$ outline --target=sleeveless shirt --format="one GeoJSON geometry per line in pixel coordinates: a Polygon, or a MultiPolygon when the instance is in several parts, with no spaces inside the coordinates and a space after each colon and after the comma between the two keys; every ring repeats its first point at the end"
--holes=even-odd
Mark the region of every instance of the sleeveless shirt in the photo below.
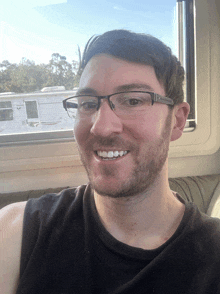
{"type": "Polygon", "coordinates": [[[163,294],[208,294],[220,293],[220,220],[211,218],[200,212],[193,203],[185,203],[186,209],[182,220],[174,235],[164,244],[155,250],[145,250],[129,246],[117,240],[106,231],[99,218],[95,205],[93,192],[89,184],[73,189],[67,189],[57,194],[48,194],[36,199],[31,199],[27,202],[24,215],[20,275],[20,282],[16,294],[87,294],[97,293],[126,294],[146,293],[163,294]]]}

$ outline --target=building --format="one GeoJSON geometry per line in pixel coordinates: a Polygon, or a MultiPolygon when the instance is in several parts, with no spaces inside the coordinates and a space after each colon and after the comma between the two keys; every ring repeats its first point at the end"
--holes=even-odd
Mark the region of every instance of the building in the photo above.
{"type": "Polygon", "coordinates": [[[73,128],[73,121],[68,116],[63,107],[62,101],[66,98],[75,95],[76,89],[69,91],[65,90],[65,87],[47,87],[38,92],[17,94],[12,92],[0,93],[0,135],[7,134],[14,134],[32,132],[39,132],[56,130],[71,129],[73,128]]]}

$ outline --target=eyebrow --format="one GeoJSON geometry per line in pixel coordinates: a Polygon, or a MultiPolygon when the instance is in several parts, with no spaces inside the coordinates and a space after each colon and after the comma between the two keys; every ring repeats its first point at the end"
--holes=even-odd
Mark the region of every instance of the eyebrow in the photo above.
{"type": "MultiPolygon", "coordinates": [[[[154,92],[154,90],[150,85],[143,83],[145,84],[139,83],[133,83],[131,84],[127,84],[121,85],[117,87],[116,87],[114,91],[117,92],[129,91],[136,90],[145,90],[149,91],[154,92]]],[[[97,95],[97,91],[92,88],[88,87],[86,87],[78,90],[75,95],[97,95]]]]}
{"type": "Polygon", "coordinates": [[[116,91],[128,91],[137,89],[140,90],[140,89],[144,90],[148,90],[153,92],[154,90],[150,85],[143,83],[145,84],[139,83],[131,83],[133,84],[129,84],[121,85],[117,87],[116,86],[116,91]]]}
{"type": "Polygon", "coordinates": [[[82,88],[77,91],[75,95],[97,95],[97,93],[94,89],[87,87],[83,88],[82,88]]]}

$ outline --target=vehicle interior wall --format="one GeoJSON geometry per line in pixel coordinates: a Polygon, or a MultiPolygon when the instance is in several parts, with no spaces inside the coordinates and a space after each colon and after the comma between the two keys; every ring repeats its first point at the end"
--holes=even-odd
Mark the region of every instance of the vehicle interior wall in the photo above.
{"type": "MultiPolygon", "coordinates": [[[[219,86],[220,74],[219,70],[220,62],[220,1],[216,0],[206,1],[200,0],[202,1],[195,1],[196,7],[196,22],[195,24],[196,28],[195,32],[196,36],[196,63],[197,67],[196,78],[196,89],[197,105],[201,102],[200,97],[203,97],[205,92],[210,94],[210,111],[212,117],[216,115],[216,121],[215,126],[211,126],[210,134],[213,132],[216,138],[215,148],[210,148],[210,154],[191,156],[191,153],[187,156],[181,157],[181,153],[179,157],[169,159],[169,176],[171,177],[188,176],[210,174],[220,174],[220,142],[219,138],[220,130],[220,118],[219,114],[220,108],[220,84],[219,86]],[[205,59],[209,59],[209,66],[206,68],[205,59]],[[215,105],[215,109],[211,108],[215,105]]],[[[204,101],[207,97],[207,105],[208,103],[208,94],[204,99],[204,101]]],[[[202,146],[198,146],[198,149],[202,148],[202,146]]]]}

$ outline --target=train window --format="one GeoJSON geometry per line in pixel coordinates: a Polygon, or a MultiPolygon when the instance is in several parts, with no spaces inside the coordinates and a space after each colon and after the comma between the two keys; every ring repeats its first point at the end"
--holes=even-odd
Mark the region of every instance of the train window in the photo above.
{"type": "MultiPolygon", "coordinates": [[[[170,47],[175,55],[179,55],[187,70],[186,57],[193,48],[186,46],[187,37],[193,35],[193,30],[188,30],[188,22],[194,17],[187,3],[193,1],[166,0],[168,1],[156,0],[151,4],[141,0],[135,2],[122,0],[114,2],[100,0],[92,4],[79,1],[72,2],[63,0],[29,1],[19,1],[13,0],[4,4],[1,23],[1,38],[2,46],[0,70],[1,81],[0,86],[1,95],[0,100],[5,99],[4,92],[12,91],[12,95],[7,95],[7,99],[11,99],[15,107],[15,114],[14,127],[4,124],[0,136],[3,145],[31,143],[48,140],[56,141],[73,139],[72,131],[73,123],[62,108],[62,100],[69,96],[74,95],[78,82],[77,67],[79,56],[78,48],[82,51],[88,39],[95,34],[100,34],[108,30],[121,28],[143,33],[149,33],[159,38],[170,47]],[[29,120],[38,118],[38,123],[30,125],[29,120]],[[25,105],[20,101],[25,100],[25,105]],[[26,101],[32,99],[36,101],[26,101]]],[[[193,92],[186,94],[186,98],[192,105],[195,101],[188,98],[193,92]]],[[[187,86],[192,80],[187,78],[186,89],[192,88],[187,86]]],[[[192,112],[191,117],[193,122],[195,117],[192,112]]],[[[194,127],[190,123],[188,127],[194,127]]]]}
{"type": "Polygon", "coordinates": [[[14,171],[16,159],[18,166],[15,170],[27,169],[26,160],[33,159],[32,166],[58,166],[69,165],[72,161],[79,166],[79,160],[67,157],[77,154],[77,149],[72,132],[73,122],[67,115],[62,106],[62,100],[75,94],[79,79],[77,72],[79,56],[79,49],[83,50],[86,43],[92,35],[100,34],[113,29],[126,29],[137,32],[151,34],[166,43],[179,58],[186,70],[185,91],[185,99],[191,105],[191,110],[183,136],[178,140],[171,143],[169,157],[191,156],[212,154],[219,148],[218,109],[219,66],[218,62],[219,50],[218,14],[214,4],[215,0],[156,0],[152,2],[140,0],[135,1],[129,0],[98,0],[92,3],[87,0],[83,1],[49,0],[10,0],[1,5],[0,38],[1,45],[0,56],[0,102],[8,102],[0,110],[1,117],[0,126],[0,144],[1,148],[0,159],[4,161],[3,167],[9,171],[14,171]],[[48,157],[49,163],[45,161],[42,157],[48,157]],[[36,158],[41,158],[39,163],[36,158]],[[33,101],[28,103],[23,101],[33,101]]]}

